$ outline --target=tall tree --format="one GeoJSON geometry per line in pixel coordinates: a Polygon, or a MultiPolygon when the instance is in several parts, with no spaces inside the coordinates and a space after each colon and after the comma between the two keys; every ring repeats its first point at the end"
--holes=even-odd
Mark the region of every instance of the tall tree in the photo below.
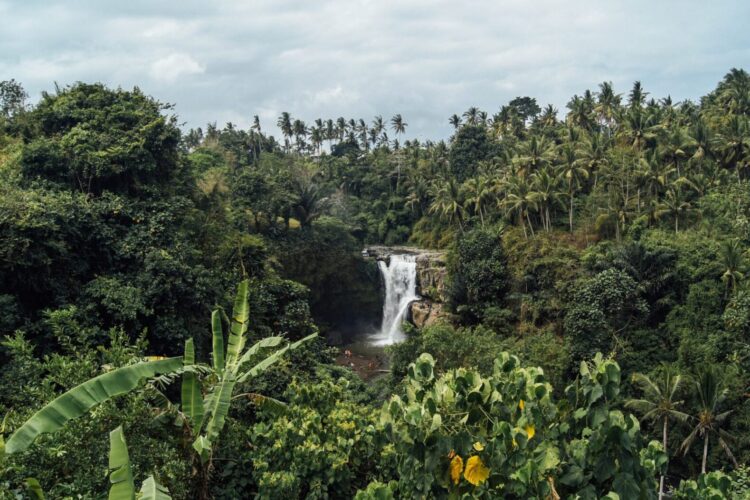
{"type": "Polygon", "coordinates": [[[695,415],[691,415],[689,419],[694,425],[693,429],[681,445],[681,449],[685,455],[698,437],[703,437],[701,471],[704,475],[707,470],[707,462],[710,436],[716,436],[720,445],[735,467],[739,466],[727,443],[729,436],[723,428],[733,410],[720,411],[727,399],[728,389],[723,386],[715,367],[707,367],[700,372],[694,384],[699,406],[695,415]]]}
{"type": "MultiPolygon", "coordinates": [[[[669,420],[675,420],[682,423],[689,419],[689,415],[679,410],[685,401],[678,399],[684,383],[683,377],[675,372],[671,366],[664,365],[655,379],[640,373],[633,374],[633,382],[642,390],[642,397],[638,399],[631,399],[626,402],[626,407],[641,413],[643,419],[661,423],[662,429],[662,443],[664,451],[668,455],[668,444],[669,420]]],[[[665,467],[665,474],[660,475],[659,499],[664,498],[664,490],[665,476],[667,471],[665,467]]]]}

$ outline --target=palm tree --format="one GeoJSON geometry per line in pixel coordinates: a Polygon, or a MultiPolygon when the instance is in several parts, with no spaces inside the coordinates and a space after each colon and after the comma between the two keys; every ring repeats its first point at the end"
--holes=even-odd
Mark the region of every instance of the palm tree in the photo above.
{"type": "Polygon", "coordinates": [[[722,243],[720,250],[720,259],[722,266],[725,270],[721,277],[726,286],[726,295],[735,291],[738,284],[744,277],[743,247],[739,239],[732,239],[722,243]]]}
{"type": "MultiPolygon", "coordinates": [[[[684,423],[690,416],[678,409],[684,402],[677,399],[684,381],[681,375],[677,374],[670,366],[664,365],[658,378],[654,380],[643,374],[635,373],[632,378],[634,383],[639,386],[643,394],[642,399],[631,399],[627,401],[625,406],[642,414],[643,419],[662,423],[662,442],[664,451],[668,456],[668,428],[670,418],[684,423]]],[[[659,499],[663,499],[666,470],[660,478],[659,499]]]]}
{"type": "Polygon", "coordinates": [[[573,231],[573,220],[575,195],[580,187],[583,180],[588,178],[589,174],[588,170],[582,166],[577,160],[576,151],[573,145],[569,142],[562,145],[560,150],[562,162],[561,167],[561,173],[568,187],[569,205],[569,227],[571,234],[573,231]]]}
{"type": "Polygon", "coordinates": [[[401,134],[405,133],[405,130],[408,125],[403,119],[401,114],[397,114],[391,118],[391,122],[392,128],[397,136],[401,134]]]}
{"type": "Polygon", "coordinates": [[[682,190],[677,186],[669,189],[664,199],[659,205],[656,215],[659,218],[664,215],[668,215],[674,218],[674,223],[675,233],[679,233],[679,222],[680,218],[696,211],[692,206],[691,202],[685,198],[682,190]]]}
{"type": "Polygon", "coordinates": [[[517,215],[519,224],[522,226],[525,238],[529,239],[526,229],[527,222],[532,236],[534,236],[534,231],[530,216],[530,211],[537,209],[537,201],[535,196],[530,187],[530,183],[523,176],[511,175],[503,185],[504,197],[499,203],[500,207],[505,209],[509,215],[514,213],[517,215]]]}
{"type": "Polygon", "coordinates": [[[643,147],[647,142],[656,138],[656,134],[660,127],[656,122],[652,114],[640,107],[631,107],[624,115],[624,127],[621,131],[621,137],[638,152],[642,151],[643,147]]]}
{"type": "Polygon", "coordinates": [[[343,141],[347,131],[347,123],[344,117],[339,117],[336,121],[336,136],[339,142],[343,141]]]}
{"type": "Polygon", "coordinates": [[[285,148],[288,153],[290,146],[290,139],[293,134],[292,120],[289,112],[283,112],[280,116],[277,121],[277,125],[280,129],[285,139],[285,148]]]}
{"type": "Polygon", "coordinates": [[[568,122],[581,128],[588,131],[592,131],[595,125],[593,97],[591,97],[590,91],[586,91],[583,97],[576,95],[568,102],[567,107],[569,111],[567,118],[568,122]]]}
{"type": "Polygon", "coordinates": [[[635,81],[631,90],[628,96],[628,103],[631,108],[640,108],[645,103],[646,98],[649,93],[644,91],[640,81],[635,81]]]}
{"type": "Polygon", "coordinates": [[[600,170],[606,168],[610,161],[607,147],[609,142],[603,134],[599,133],[592,133],[580,143],[576,153],[578,157],[577,161],[594,175],[593,187],[596,188],[600,170]]]}
{"type": "Polygon", "coordinates": [[[477,107],[472,106],[468,110],[463,113],[463,117],[466,119],[466,123],[470,125],[478,125],[480,120],[479,116],[480,112],[477,107]]]}
{"type": "Polygon", "coordinates": [[[489,179],[485,176],[477,176],[471,178],[465,182],[463,186],[465,201],[464,199],[465,206],[471,206],[475,214],[479,214],[481,227],[485,226],[484,214],[484,208],[493,193],[489,179]]]}
{"type": "Polygon", "coordinates": [[[364,120],[360,118],[357,123],[356,129],[357,131],[359,141],[362,146],[365,150],[365,151],[369,151],[369,145],[368,134],[369,130],[367,125],[364,120]]]}
{"type": "Polygon", "coordinates": [[[552,163],[555,157],[554,145],[543,136],[532,135],[530,140],[522,142],[518,149],[518,153],[514,161],[519,167],[519,175],[528,176],[533,172],[552,163]]]}
{"type": "Polygon", "coordinates": [[[437,213],[441,217],[446,217],[450,222],[457,221],[461,232],[464,232],[463,222],[464,206],[460,185],[452,178],[448,179],[437,179],[432,188],[432,194],[433,200],[429,209],[429,213],[437,213]]]}
{"type": "Polygon", "coordinates": [[[722,132],[720,136],[721,145],[720,150],[722,154],[722,162],[725,168],[735,170],[738,181],[742,181],[742,171],[747,168],[750,157],[750,128],[746,117],[734,115],[729,120],[727,126],[722,132]]]}
{"type": "Polygon", "coordinates": [[[559,189],[561,182],[560,174],[556,175],[549,166],[531,175],[532,195],[537,203],[539,212],[545,232],[551,232],[551,209],[554,204],[559,204],[564,207],[560,197],[562,193],[559,189]]]}
{"type": "Polygon", "coordinates": [[[317,126],[311,129],[310,135],[310,139],[314,149],[317,154],[320,154],[323,141],[323,129],[317,126]]]}
{"type": "Polygon", "coordinates": [[[543,128],[551,128],[557,125],[557,109],[553,105],[549,104],[544,108],[540,117],[539,122],[543,128]]]}
{"type": "Polygon", "coordinates": [[[336,135],[336,127],[332,119],[327,119],[325,123],[325,136],[329,143],[329,152],[332,148],[332,142],[336,135]]]}
{"type": "Polygon", "coordinates": [[[449,122],[456,130],[460,127],[462,122],[460,117],[456,114],[454,114],[449,118],[449,122]]]}
{"type": "Polygon", "coordinates": [[[710,435],[716,436],[720,445],[735,466],[739,466],[726,441],[730,436],[721,428],[726,422],[733,410],[720,412],[720,407],[726,402],[728,391],[727,387],[722,387],[716,369],[712,367],[706,367],[699,375],[695,383],[695,390],[700,402],[697,415],[690,416],[689,420],[695,423],[693,430],[682,443],[681,448],[685,455],[698,437],[703,437],[703,447],[701,473],[706,474],[706,469],[710,435]]]}
{"type": "Polygon", "coordinates": [[[599,118],[600,122],[607,128],[609,134],[614,124],[616,124],[616,119],[619,113],[621,95],[615,93],[611,82],[604,82],[599,85],[600,90],[598,96],[598,100],[594,110],[599,118]]]}
{"type": "Polygon", "coordinates": [[[297,152],[301,152],[305,148],[307,135],[308,135],[308,129],[304,121],[297,119],[295,119],[292,124],[292,130],[295,140],[297,152]]]}

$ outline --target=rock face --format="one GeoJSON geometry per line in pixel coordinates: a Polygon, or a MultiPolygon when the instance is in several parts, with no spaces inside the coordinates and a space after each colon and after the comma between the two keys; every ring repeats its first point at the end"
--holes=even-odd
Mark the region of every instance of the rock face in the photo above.
{"type": "Polygon", "coordinates": [[[434,250],[427,250],[414,247],[399,247],[373,246],[362,251],[364,257],[384,261],[389,264],[391,254],[410,254],[415,256],[416,264],[416,277],[417,293],[421,299],[411,303],[410,307],[409,320],[416,326],[420,328],[434,324],[445,318],[447,314],[444,310],[446,278],[447,273],[446,266],[446,256],[445,252],[434,250]]]}
{"type": "Polygon", "coordinates": [[[446,318],[446,315],[443,309],[443,304],[438,302],[434,302],[428,299],[422,299],[411,303],[409,319],[417,328],[424,328],[440,322],[446,318]]]}

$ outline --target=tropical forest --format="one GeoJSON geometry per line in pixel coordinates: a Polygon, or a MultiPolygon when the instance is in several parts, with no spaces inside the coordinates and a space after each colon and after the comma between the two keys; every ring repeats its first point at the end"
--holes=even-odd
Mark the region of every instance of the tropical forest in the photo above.
{"type": "Polygon", "coordinates": [[[628,88],[586,81],[561,109],[522,95],[490,109],[469,108],[443,118],[451,136],[427,141],[410,135],[409,115],[297,117],[291,109],[266,122],[256,114],[245,127],[232,123],[185,127],[175,107],[139,89],[95,83],[50,84],[37,100],[15,78],[0,81],[0,499],[490,499],[750,499],[750,73],[734,67],[696,100],[673,101],[636,81],[628,88]]]}

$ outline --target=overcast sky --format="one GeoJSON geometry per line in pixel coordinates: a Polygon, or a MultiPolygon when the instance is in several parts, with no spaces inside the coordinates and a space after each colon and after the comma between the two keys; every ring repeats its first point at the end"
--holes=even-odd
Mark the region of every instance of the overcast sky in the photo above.
{"type": "Polygon", "coordinates": [[[0,80],[14,78],[22,83],[35,101],[42,91],[81,80],[129,88],[135,85],[162,101],[173,103],[186,127],[201,126],[210,121],[248,126],[254,114],[259,114],[264,129],[272,130],[280,110],[309,122],[316,118],[391,116],[401,112],[408,124],[406,136],[437,139],[449,136],[448,117],[473,105],[492,113],[518,94],[536,97],[540,104],[553,103],[562,113],[568,98],[607,79],[614,82],[617,91],[625,93],[636,78],[657,98],[670,93],[675,100],[696,99],[710,90],[731,67],[750,69],[750,1],[584,0],[360,0],[310,1],[282,0],[240,1],[73,0],[66,2],[31,0],[0,0],[0,80]]]}

